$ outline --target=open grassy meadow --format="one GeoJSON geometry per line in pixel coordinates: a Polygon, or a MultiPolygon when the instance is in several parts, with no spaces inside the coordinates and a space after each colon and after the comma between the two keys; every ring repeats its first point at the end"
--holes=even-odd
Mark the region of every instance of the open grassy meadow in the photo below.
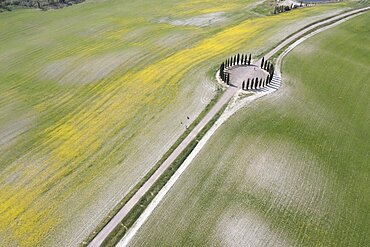
{"type": "Polygon", "coordinates": [[[46,12],[30,9],[0,13],[0,246],[76,246],[95,228],[108,213],[153,166],[202,110],[215,94],[216,85],[213,80],[215,69],[221,60],[234,53],[253,50],[258,54],[273,46],[287,35],[316,20],[343,10],[347,4],[327,5],[303,9],[276,16],[268,16],[261,9],[255,10],[262,2],[252,1],[196,1],[192,0],[176,1],[129,1],[115,0],[97,1],[92,0],[70,7],[46,12]]]}
{"type": "Polygon", "coordinates": [[[323,32],[306,41],[291,52],[283,62],[283,87],[275,93],[260,99],[235,115],[218,130],[193,163],[178,181],[131,242],[132,246],[367,246],[370,241],[370,185],[369,181],[370,119],[370,60],[368,55],[370,51],[370,13],[366,13],[334,28],[323,32]]]}

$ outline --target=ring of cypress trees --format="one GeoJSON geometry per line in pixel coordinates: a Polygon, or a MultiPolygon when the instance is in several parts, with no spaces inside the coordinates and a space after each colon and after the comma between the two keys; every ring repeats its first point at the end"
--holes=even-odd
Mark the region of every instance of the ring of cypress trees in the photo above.
{"type": "MultiPolygon", "coordinates": [[[[275,71],[274,65],[263,57],[261,61],[260,68],[268,72],[267,78],[251,78],[253,79],[248,78],[246,82],[245,79],[242,84],[242,90],[254,89],[258,89],[263,88],[271,84],[274,74],[274,69],[275,71]]],[[[240,54],[238,53],[222,62],[219,69],[220,77],[227,85],[230,85],[230,75],[227,71],[228,68],[239,65],[250,66],[252,57],[251,54],[240,54]]]]}

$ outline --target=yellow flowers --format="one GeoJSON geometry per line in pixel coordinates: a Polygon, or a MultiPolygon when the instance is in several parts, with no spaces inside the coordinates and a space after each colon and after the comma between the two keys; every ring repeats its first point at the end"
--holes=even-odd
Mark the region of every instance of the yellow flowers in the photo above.
{"type": "MultiPolygon", "coordinates": [[[[194,46],[176,52],[153,63],[147,62],[140,66],[123,73],[118,72],[105,78],[95,86],[87,85],[86,90],[93,95],[63,118],[40,131],[39,145],[25,152],[0,174],[0,181],[6,181],[10,175],[19,173],[16,181],[1,185],[0,194],[0,239],[4,238],[20,246],[40,246],[51,230],[61,224],[64,212],[60,204],[64,199],[85,186],[93,186],[91,181],[115,165],[130,166],[122,161],[127,152],[132,151],[129,147],[119,154],[115,153],[117,146],[126,146],[126,141],[141,132],[135,128],[138,120],[143,121],[141,115],[144,109],[150,108],[145,112],[150,117],[156,113],[168,108],[179,91],[181,80],[195,67],[216,58],[221,60],[240,49],[252,48],[261,33],[278,26],[279,22],[296,19],[305,12],[309,13],[310,10],[301,10],[282,15],[265,17],[246,21],[207,37],[194,46]],[[115,159],[113,165],[101,166],[109,162],[113,155],[115,159]],[[93,168],[87,172],[88,167],[93,168]]],[[[121,38],[128,31],[125,29],[110,30],[100,43],[73,48],[82,55],[88,57],[121,38]]],[[[199,9],[192,7],[191,9],[199,14],[210,12],[230,10],[240,5],[225,2],[212,8],[208,6],[199,9]]],[[[75,97],[80,97],[70,92],[62,92],[54,98],[66,104],[75,97]]],[[[45,103],[35,106],[38,112],[48,107],[45,103]]],[[[90,209],[95,202],[89,201],[80,204],[89,204],[81,210],[90,209]]],[[[211,6],[215,6],[214,1],[207,1],[211,6]]],[[[117,23],[126,22],[117,17],[117,23]]],[[[189,1],[189,6],[196,3],[189,1]]],[[[185,5],[178,7],[185,9],[185,5]]]]}

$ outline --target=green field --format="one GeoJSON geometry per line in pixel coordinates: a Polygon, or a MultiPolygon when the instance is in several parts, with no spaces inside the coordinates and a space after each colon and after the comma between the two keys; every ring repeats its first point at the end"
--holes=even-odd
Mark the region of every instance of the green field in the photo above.
{"type": "Polygon", "coordinates": [[[185,124],[189,124],[200,113],[215,94],[214,72],[220,61],[236,52],[254,52],[258,54],[273,46],[287,35],[314,21],[344,10],[346,4],[327,5],[303,9],[276,16],[267,16],[267,12],[258,7],[258,14],[254,9],[258,2],[237,0],[200,1],[196,0],[158,2],[145,0],[127,1],[118,0],[96,1],[91,0],[71,7],[45,12],[33,9],[24,9],[0,14],[0,231],[0,246],[76,246],[105,218],[112,209],[154,165],[185,130],[185,124]]]}
{"type": "Polygon", "coordinates": [[[218,130],[193,163],[178,181],[131,242],[131,246],[367,246],[370,241],[370,169],[369,165],[370,135],[369,125],[370,119],[369,97],[370,93],[370,46],[370,12],[311,38],[293,50],[283,61],[283,86],[278,92],[258,100],[232,117],[218,130]]]}

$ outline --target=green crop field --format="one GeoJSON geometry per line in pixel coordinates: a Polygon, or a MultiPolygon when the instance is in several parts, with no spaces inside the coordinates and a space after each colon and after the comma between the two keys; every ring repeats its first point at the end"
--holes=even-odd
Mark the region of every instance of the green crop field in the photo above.
{"type": "Polygon", "coordinates": [[[76,246],[89,235],[117,204],[155,164],[215,95],[214,72],[220,61],[236,52],[254,52],[258,54],[275,45],[280,40],[311,22],[343,11],[348,5],[344,3],[306,8],[271,17],[258,1],[227,0],[201,1],[195,0],[173,1],[159,1],[138,0],[132,1],[114,0],[98,1],[93,0],[59,10],[43,11],[32,9],[20,9],[0,14],[0,246],[76,246]]]}
{"type": "Polygon", "coordinates": [[[367,246],[370,241],[370,185],[369,181],[370,171],[370,132],[369,128],[370,116],[370,56],[370,12],[345,23],[316,35],[295,48],[283,61],[283,86],[279,91],[258,100],[232,117],[216,133],[132,240],[131,246],[367,246]]]}

